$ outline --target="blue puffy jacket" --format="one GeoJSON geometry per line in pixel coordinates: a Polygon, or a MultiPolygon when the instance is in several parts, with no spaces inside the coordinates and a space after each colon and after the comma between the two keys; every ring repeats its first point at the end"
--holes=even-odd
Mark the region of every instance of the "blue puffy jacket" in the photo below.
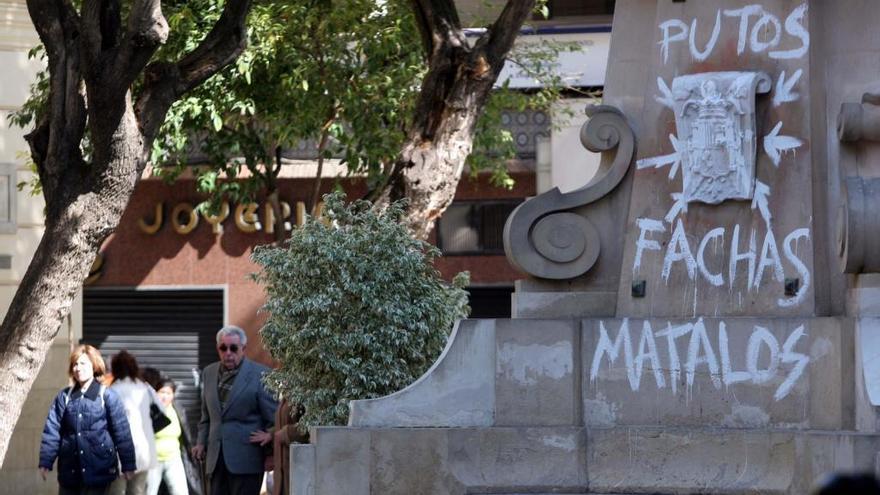
{"type": "Polygon", "coordinates": [[[123,472],[136,471],[135,454],[131,434],[124,407],[116,393],[93,380],[84,393],[79,389],[62,389],[51,406],[42,436],[39,467],[51,470],[56,458],[58,459],[58,482],[65,487],[100,486],[109,484],[119,476],[118,465],[121,461],[123,472]],[[99,396],[103,390],[103,398],[99,396]]]}

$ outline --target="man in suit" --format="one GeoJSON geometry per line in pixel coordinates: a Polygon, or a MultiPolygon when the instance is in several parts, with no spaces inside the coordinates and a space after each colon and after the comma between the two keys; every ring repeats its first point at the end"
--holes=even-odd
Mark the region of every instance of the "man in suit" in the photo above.
{"type": "Polygon", "coordinates": [[[202,411],[198,431],[197,445],[192,449],[193,456],[200,461],[206,459],[205,471],[210,479],[210,495],[259,495],[264,469],[264,446],[272,441],[272,429],[277,403],[262,384],[262,375],[270,369],[243,357],[248,340],[245,332],[237,326],[224,326],[217,334],[216,340],[220,361],[204,368],[202,379],[202,411]]]}

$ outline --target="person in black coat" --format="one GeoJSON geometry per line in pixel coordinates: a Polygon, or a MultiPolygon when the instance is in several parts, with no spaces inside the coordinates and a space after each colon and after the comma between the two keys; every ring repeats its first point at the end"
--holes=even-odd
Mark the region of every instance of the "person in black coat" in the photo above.
{"type": "Polygon", "coordinates": [[[124,408],[118,396],[111,390],[100,384],[98,380],[105,372],[105,365],[98,350],[88,345],[81,345],[71,354],[68,372],[75,385],[61,390],[50,407],[41,442],[39,467],[42,477],[46,479],[57,459],[59,495],[103,495],[107,493],[110,483],[119,477],[119,467],[121,463],[123,477],[130,479],[136,468],[134,447],[124,408]]]}

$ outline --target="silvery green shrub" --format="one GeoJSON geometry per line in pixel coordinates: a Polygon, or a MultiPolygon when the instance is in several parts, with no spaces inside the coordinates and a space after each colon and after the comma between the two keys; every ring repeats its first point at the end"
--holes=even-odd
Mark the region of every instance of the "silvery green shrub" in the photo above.
{"type": "Polygon", "coordinates": [[[252,258],[262,269],[253,276],[266,290],[268,320],[261,331],[263,343],[280,366],[265,377],[266,385],[284,399],[305,406],[305,414],[300,423],[301,430],[316,425],[346,424],[349,400],[380,397],[401,389],[422,375],[438,356],[456,319],[467,317],[467,293],[462,289],[468,282],[467,273],[457,275],[451,286],[444,282],[431,262],[440,252],[429,244],[413,239],[401,223],[403,204],[395,203],[382,212],[375,212],[369,202],[357,201],[347,205],[341,192],[325,196],[325,222],[309,217],[303,226],[295,229],[284,247],[262,246],[255,249],[252,258]]]}

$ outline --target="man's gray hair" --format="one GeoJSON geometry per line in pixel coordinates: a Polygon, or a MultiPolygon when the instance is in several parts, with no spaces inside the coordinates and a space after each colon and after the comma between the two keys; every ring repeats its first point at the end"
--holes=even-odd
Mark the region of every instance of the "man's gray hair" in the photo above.
{"type": "Polygon", "coordinates": [[[247,344],[247,336],[243,329],[237,326],[233,325],[227,325],[222,328],[217,332],[216,337],[216,342],[218,346],[222,337],[231,335],[238,336],[240,344],[243,346],[247,344]]]}

